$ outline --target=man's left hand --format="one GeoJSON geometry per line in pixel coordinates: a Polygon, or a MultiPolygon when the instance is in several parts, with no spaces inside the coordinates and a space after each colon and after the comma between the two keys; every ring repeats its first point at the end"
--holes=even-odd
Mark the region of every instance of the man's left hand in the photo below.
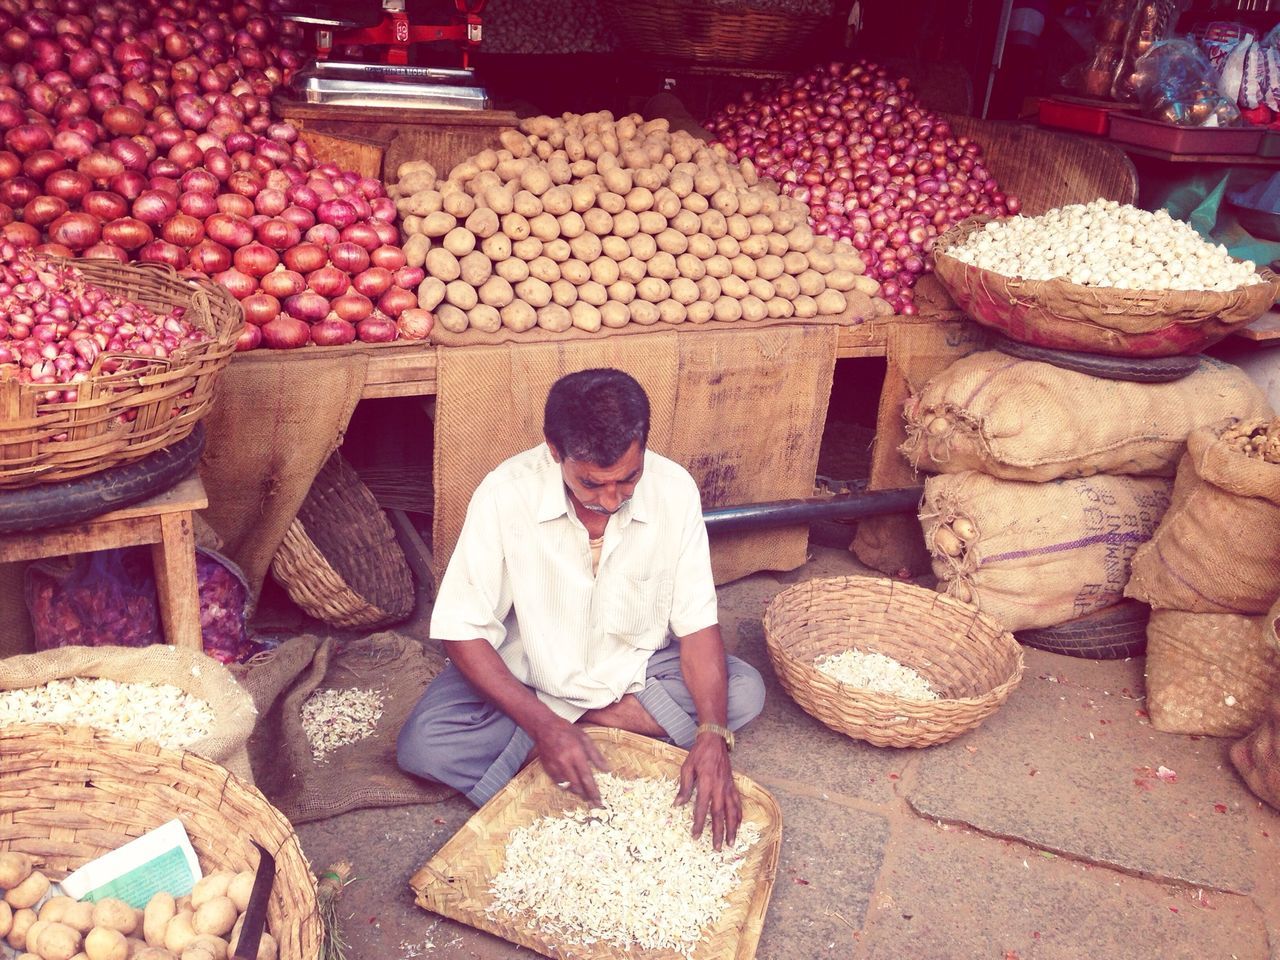
{"type": "Polygon", "coordinates": [[[696,791],[692,832],[695,839],[701,836],[709,813],[711,818],[713,847],[719,851],[723,842],[734,843],[741,820],[741,798],[733,778],[727,745],[722,738],[713,734],[703,734],[696,740],[680,771],[680,788],[675,801],[677,806],[685,804],[696,791]]]}

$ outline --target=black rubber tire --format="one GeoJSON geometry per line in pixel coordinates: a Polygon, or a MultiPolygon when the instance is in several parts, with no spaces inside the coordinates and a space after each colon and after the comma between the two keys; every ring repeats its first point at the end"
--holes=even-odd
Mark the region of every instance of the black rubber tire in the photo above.
{"type": "Polygon", "coordinates": [[[1057,367],[1105,379],[1147,383],[1160,383],[1177,381],[1196,371],[1200,362],[1200,354],[1155,358],[1124,357],[1051,349],[1025,344],[1000,335],[992,334],[990,340],[991,347],[1010,356],[1026,360],[1048,363],[1057,367]]]}
{"type": "Polygon", "coordinates": [[[0,492],[0,533],[34,531],[78,522],[133,504],[171,487],[190,473],[198,463],[204,447],[204,425],[198,424],[188,436],[166,448],[135,461],[78,479],[0,492]]]}
{"type": "Polygon", "coordinates": [[[1102,660],[1122,659],[1142,655],[1146,648],[1146,631],[1150,610],[1149,606],[1133,600],[1123,600],[1119,604],[1053,627],[1022,631],[1015,634],[1017,640],[1026,645],[1049,652],[1087,659],[1102,660]]]}

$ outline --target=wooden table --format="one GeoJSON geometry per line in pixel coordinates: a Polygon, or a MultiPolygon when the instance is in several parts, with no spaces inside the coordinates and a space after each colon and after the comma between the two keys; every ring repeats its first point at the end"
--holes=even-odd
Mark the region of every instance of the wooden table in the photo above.
{"type": "Polygon", "coordinates": [[[150,545],[155,571],[160,613],[166,640],[176,647],[203,650],[192,514],[208,506],[206,493],[198,475],[193,474],[167,491],[139,503],[79,523],[33,531],[0,535],[0,563],[29,560],[138,545],[150,545]]]}

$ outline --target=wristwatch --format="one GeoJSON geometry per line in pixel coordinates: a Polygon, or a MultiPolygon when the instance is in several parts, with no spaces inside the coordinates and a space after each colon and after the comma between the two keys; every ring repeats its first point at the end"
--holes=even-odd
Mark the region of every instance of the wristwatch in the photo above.
{"type": "Polygon", "coordinates": [[[726,727],[721,725],[709,723],[703,723],[698,725],[696,731],[696,735],[700,735],[704,733],[712,733],[724,739],[729,752],[733,751],[735,744],[735,738],[733,732],[726,727]]]}

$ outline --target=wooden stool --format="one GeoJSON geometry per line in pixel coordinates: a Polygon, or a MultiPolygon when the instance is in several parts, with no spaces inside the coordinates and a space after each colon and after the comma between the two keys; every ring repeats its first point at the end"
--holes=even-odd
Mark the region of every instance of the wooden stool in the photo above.
{"type": "Polygon", "coordinates": [[[208,500],[199,476],[194,473],[168,490],[136,504],[79,523],[20,533],[0,534],[0,563],[31,560],[122,547],[151,544],[160,611],[166,641],[176,647],[203,650],[192,513],[208,506],[208,500]]]}

